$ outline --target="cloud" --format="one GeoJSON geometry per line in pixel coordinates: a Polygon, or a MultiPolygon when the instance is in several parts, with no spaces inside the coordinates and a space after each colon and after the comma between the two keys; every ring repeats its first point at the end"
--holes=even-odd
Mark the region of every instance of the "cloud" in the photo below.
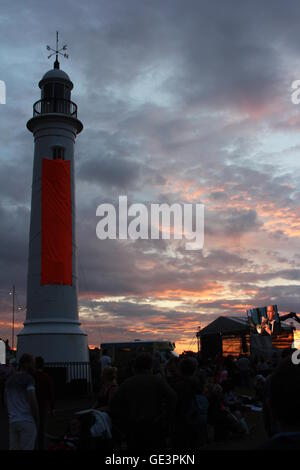
{"type": "Polygon", "coordinates": [[[121,190],[125,190],[137,185],[139,178],[140,171],[139,170],[139,163],[125,159],[121,159],[112,158],[109,156],[99,157],[99,160],[88,160],[82,163],[79,169],[78,176],[84,181],[94,183],[107,187],[116,187],[121,190]]]}

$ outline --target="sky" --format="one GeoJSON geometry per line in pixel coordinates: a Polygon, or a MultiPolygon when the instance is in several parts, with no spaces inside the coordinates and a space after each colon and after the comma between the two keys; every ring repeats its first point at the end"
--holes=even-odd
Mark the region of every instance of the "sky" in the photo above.
{"type": "Polygon", "coordinates": [[[118,0],[14,1],[2,0],[0,12],[0,80],[5,80],[7,91],[6,104],[0,106],[0,337],[11,337],[11,286],[15,283],[20,309],[16,314],[16,332],[20,331],[25,318],[27,260],[33,156],[33,138],[26,128],[34,102],[40,98],[38,83],[45,72],[53,66],[53,60],[47,60],[46,44],[55,46],[55,31],[59,30],[62,44],[68,43],[69,60],[61,59],[61,68],[67,72],[74,84],[72,99],[78,106],[78,115],[85,128],[76,141],[75,155],[79,294],[79,311],[83,329],[87,332],[90,346],[111,340],[168,339],[175,341],[178,352],[196,347],[195,331],[221,315],[244,316],[248,308],[277,303],[280,312],[299,311],[300,267],[300,106],[291,102],[291,83],[300,78],[300,5],[298,1],[259,0],[190,0],[186,2],[178,0],[118,0]],[[96,236],[96,207],[102,203],[117,203],[120,194],[137,203],[202,203],[205,207],[205,237],[203,250],[187,251],[182,240],[99,240],[96,236]]]}

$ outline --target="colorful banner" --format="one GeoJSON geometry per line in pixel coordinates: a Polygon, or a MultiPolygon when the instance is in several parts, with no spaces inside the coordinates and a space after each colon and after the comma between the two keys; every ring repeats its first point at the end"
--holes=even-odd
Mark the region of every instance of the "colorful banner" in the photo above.
{"type": "Polygon", "coordinates": [[[42,159],[42,204],[41,225],[42,235],[41,258],[41,285],[47,285],[51,284],[60,285],[72,285],[72,222],[70,161],[58,160],[42,159]]]}

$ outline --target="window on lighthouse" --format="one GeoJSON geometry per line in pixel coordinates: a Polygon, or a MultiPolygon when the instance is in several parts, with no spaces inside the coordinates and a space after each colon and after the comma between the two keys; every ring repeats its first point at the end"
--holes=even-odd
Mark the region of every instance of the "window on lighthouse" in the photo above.
{"type": "Polygon", "coordinates": [[[52,153],[54,161],[55,160],[64,160],[65,158],[65,148],[61,146],[54,146],[52,149],[52,153]]]}
{"type": "Polygon", "coordinates": [[[52,97],[52,84],[46,84],[43,89],[43,98],[46,100],[50,100],[52,97]]]}
{"type": "Polygon", "coordinates": [[[54,97],[55,99],[59,99],[63,100],[65,98],[64,85],[59,83],[55,83],[54,86],[54,97]]]}

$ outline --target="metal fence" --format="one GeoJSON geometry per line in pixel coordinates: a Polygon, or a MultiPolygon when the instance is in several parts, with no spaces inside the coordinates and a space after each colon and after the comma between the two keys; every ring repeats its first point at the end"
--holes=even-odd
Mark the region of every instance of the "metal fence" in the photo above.
{"type": "Polygon", "coordinates": [[[44,370],[47,373],[52,377],[54,384],[56,396],[62,398],[69,396],[78,397],[83,397],[89,395],[93,390],[91,368],[89,362],[51,362],[49,363],[45,363],[44,370]]]}

